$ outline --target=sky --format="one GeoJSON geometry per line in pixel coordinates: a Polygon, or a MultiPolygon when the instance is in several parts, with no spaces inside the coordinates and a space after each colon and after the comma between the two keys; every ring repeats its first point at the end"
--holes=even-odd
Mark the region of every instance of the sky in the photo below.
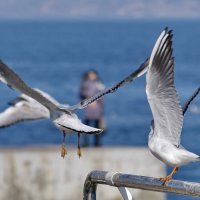
{"type": "Polygon", "coordinates": [[[166,18],[195,18],[200,19],[200,0],[0,0],[0,19],[133,19],[166,18]]]}

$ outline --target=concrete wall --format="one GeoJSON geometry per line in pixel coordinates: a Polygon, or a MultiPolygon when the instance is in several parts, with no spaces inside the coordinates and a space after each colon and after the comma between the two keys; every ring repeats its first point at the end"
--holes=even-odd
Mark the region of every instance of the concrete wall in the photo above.
{"type": "MultiPolygon", "coordinates": [[[[54,147],[36,148],[8,149],[0,149],[0,200],[75,200],[82,199],[82,192],[85,178],[91,170],[100,170],[111,171],[134,174],[137,175],[144,175],[156,177],[161,177],[165,175],[165,168],[158,160],[154,158],[146,148],[88,148],[82,149],[83,156],[80,160],[76,153],[76,149],[72,148],[68,149],[68,154],[63,160],[60,156],[60,147],[54,147]]],[[[115,187],[105,186],[98,186],[97,199],[104,200],[116,200],[121,199],[119,192],[115,187]]],[[[144,199],[153,200],[157,199],[161,200],[165,198],[162,193],[148,192],[140,190],[130,189],[136,199],[140,200],[144,199]]]]}

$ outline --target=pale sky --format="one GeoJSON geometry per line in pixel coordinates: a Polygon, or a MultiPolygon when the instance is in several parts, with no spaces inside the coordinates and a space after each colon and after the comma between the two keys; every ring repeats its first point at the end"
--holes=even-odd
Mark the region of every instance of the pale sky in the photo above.
{"type": "Polygon", "coordinates": [[[165,18],[200,18],[200,0],[5,0],[0,0],[0,19],[74,19],[124,19],[165,18]]]}

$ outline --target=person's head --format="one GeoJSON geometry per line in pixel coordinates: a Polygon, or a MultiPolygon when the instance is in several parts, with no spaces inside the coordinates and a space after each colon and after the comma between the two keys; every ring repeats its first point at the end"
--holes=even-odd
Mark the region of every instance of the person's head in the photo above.
{"type": "Polygon", "coordinates": [[[94,81],[99,79],[99,77],[97,71],[93,70],[90,70],[86,72],[85,73],[83,77],[84,80],[89,80],[94,81]]]}

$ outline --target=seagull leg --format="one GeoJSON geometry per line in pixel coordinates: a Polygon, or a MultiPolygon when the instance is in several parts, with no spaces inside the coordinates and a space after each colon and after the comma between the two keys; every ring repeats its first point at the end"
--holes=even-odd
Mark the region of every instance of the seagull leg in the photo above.
{"type": "Polygon", "coordinates": [[[77,153],[79,157],[79,159],[82,155],[80,145],[80,133],[78,133],[78,149],[77,153]]]}
{"type": "Polygon", "coordinates": [[[66,145],[65,144],[66,137],[66,133],[63,129],[63,134],[64,138],[63,136],[63,141],[61,149],[61,157],[63,157],[63,160],[64,158],[67,153],[66,145]]]}
{"type": "Polygon", "coordinates": [[[176,166],[175,165],[171,173],[167,176],[163,178],[161,178],[159,179],[163,181],[162,185],[164,186],[166,183],[167,182],[172,179],[173,174],[177,172],[178,171],[178,167],[176,166]]]}

